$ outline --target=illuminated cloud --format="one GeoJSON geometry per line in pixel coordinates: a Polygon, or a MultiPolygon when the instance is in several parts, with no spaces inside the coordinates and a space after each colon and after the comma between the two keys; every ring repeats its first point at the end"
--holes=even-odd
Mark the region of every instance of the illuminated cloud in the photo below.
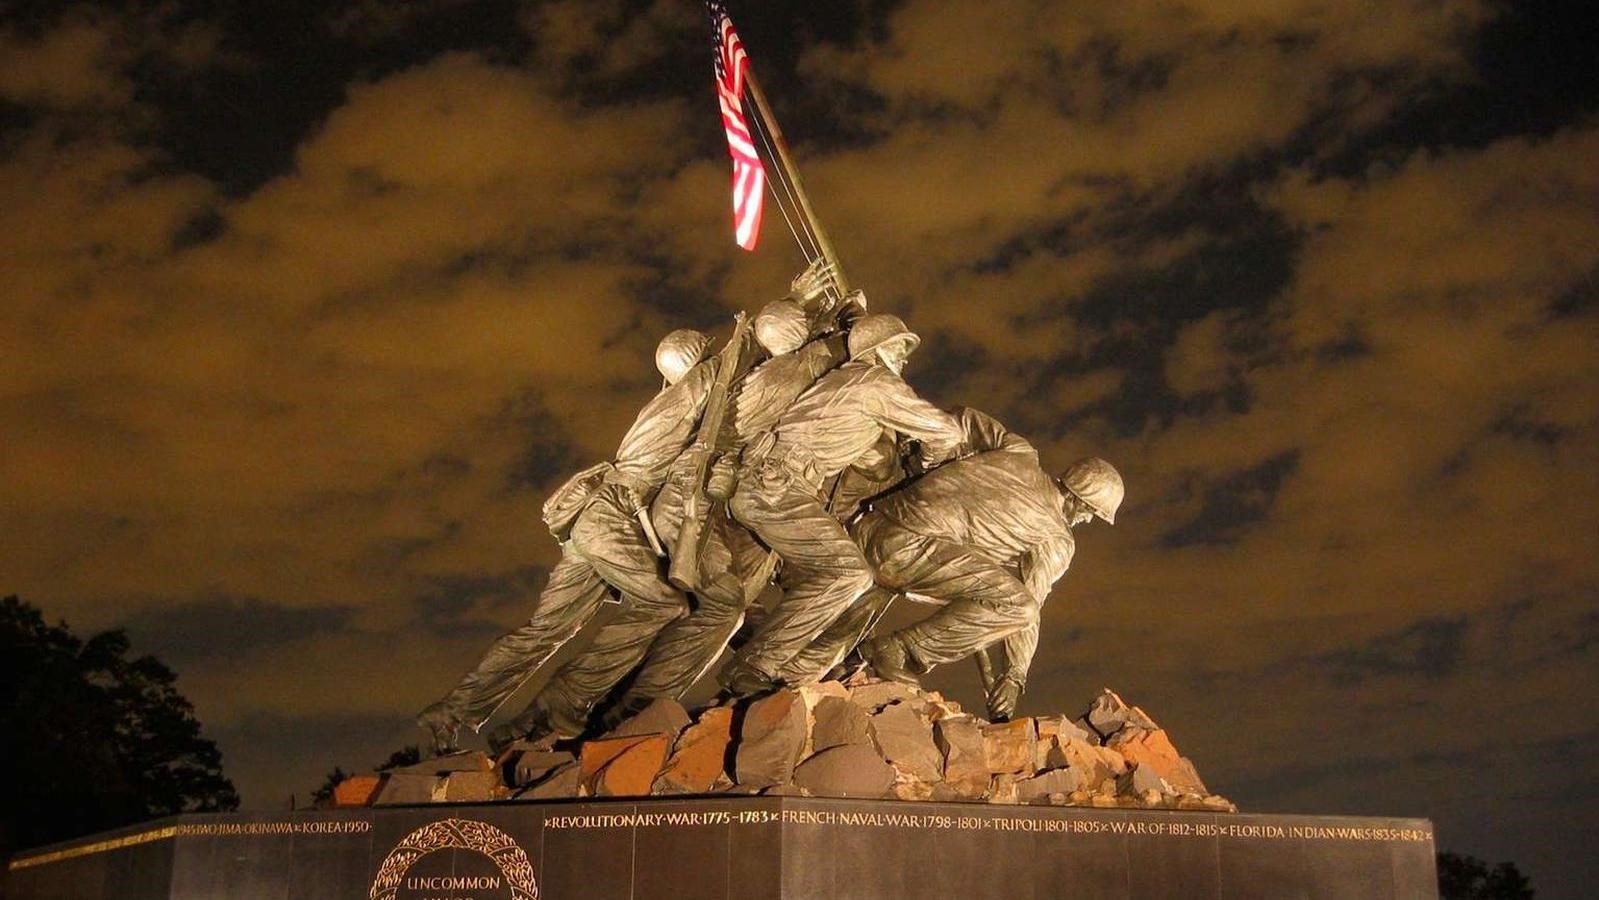
{"type": "MultiPolygon", "coordinates": [[[[1254,807],[1431,815],[1462,849],[1553,865],[1531,816],[1482,795],[1483,771],[1512,795],[1592,823],[1593,804],[1564,795],[1555,759],[1590,768],[1599,537],[1595,274],[1599,272],[1599,127],[1578,113],[1525,133],[1472,107],[1468,141],[1426,119],[1494,77],[1480,66],[1480,42],[1518,25],[1488,4],[1293,2],[1078,4],[908,1],[788,18],[788,7],[735,12],[853,279],[926,338],[906,375],[938,403],[987,409],[1035,440],[1051,468],[1092,452],[1115,461],[1130,485],[1118,526],[1089,525],[1073,568],[1053,596],[1027,700],[1034,710],[1076,703],[1110,683],[1156,714],[1217,787],[1254,807]]],[[[375,762],[411,735],[404,720],[460,672],[493,634],[526,616],[556,549],[536,518],[544,494],[571,470],[605,456],[659,379],[648,360],[657,336],[679,325],[711,327],[782,292],[800,262],[774,209],[759,254],[734,251],[702,18],[692,4],[345,4],[299,12],[310,50],[290,61],[235,19],[83,12],[0,27],[0,260],[8,283],[0,314],[0,586],[84,628],[122,624],[173,660],[251,806],[311,790],[329,766],[375,762]],[[222,102],[255,81],[279,85],[258,123],[222,102]],[[245,136],[205,131],[210,106],[245,136]]],[[[972,700],[963,666],[937,679],[972,700]]]]}

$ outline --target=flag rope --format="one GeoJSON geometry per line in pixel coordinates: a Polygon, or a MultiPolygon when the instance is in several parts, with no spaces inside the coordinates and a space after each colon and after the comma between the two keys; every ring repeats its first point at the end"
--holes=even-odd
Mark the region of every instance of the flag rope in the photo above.
{"type": "MultiPolygon", "coordinates": [[[[777,206],[808,265],[826,257],[820,248],[820,241],[812,231],[800,209],[800,205],[793,192],[784,166],[779,164],[774,166],[776,178],[768,178],[769,183],[775,181],[782,187],[782,196],[774,187],[773,198],[777,206]],[[794,216],[798,221],[807,240],[802,240],[791,222],[787,206],[784,202],[784,196],[795,210],[794,216]]],[[[777,161],[779,157],[770,139],[763,117],[755,114],[750,120],[754,134],[770,159],[777,161]]],[[[844,299],[830,278],[823,292],[836,303],[844,299]]]]}
{"type": "MultiPolygon", "coordinates": [[[[786,176],[779,165],[776,172],[777,178],[768,177],[768,184],[775,182],[781,187],[781,194],[774,187],[773,198],[796,244],[806,258],[807,264],[813,262],[818,256],[813,243],[799,237],[803,230],[807,239],[813,238],[802,217],[798,217],[798,206],[789,190],[786,176]],[[798,231],[784,201],[785,196],[796,210],[795,217],[800,219],[798,231]]],[[[751,119],[752,129],[769,158],[776,158],[759,115],[751,119]]]]}
{"type": "Polygon", "coordinates": [[[713,64],[722,119],[734,168],[733,200],[736,242],[747,251],[755,249],[767,184],[775,174],[778,184],[770,191],[798,247],[807,260],[807,267],[825,261],[829,269],[823,291],[836,305],[848,292],[848,283],[830,239],[813,210],[785,141],[722,0],[706,0],[706,8],[711,20],[714,41],[713,64]]]}

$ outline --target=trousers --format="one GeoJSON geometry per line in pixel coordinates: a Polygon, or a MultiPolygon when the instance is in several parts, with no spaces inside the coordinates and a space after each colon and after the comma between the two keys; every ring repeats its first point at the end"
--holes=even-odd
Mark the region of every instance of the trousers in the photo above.
{"type": "Polygon", "coordinates": [[[662,561],[655,555],[633,511],[632,493],[620,484],[603,485],[573,524],[570,537],[527,622],[495,641],[481,659],[440,702],[456,721],[477,731],[500,706],[591,619],[612,589],[621,597],[623,608],[617,619],[666,619],[687,613],[688,598],[666,579],[662,561]]]}
{"type": "MultiPolygon", "coordinates": [[[[538,712],[562,737],[577,735],[586,724],[596,704],[638,667],[621,707],[628,710],[657,697],[680,697],[719,655],[745,607],[742,575],[759,563],[760,549],[748,534],[728,521],[725,511],[711,518],[702,562],[702,588],[692,597],[691,609],[647,602],[630,605],[599,629],[585,652],[560,668],[534,702],[538,712]]],[[[683,477],[669,477],[651,508],[651,519],[664,545],[674,547],[683,523],[685,491],[692,488],[683,477]]]]}
{"type": "MultiPolygon", "coordinates": [[[[1001,641],[1039,621],[1039,605],[1013,566],[1008,566],[968,549],[919,534],[878,513],[869,513],[855,526],[855,534],[874,568],[880,590],[863,599],[862,606],[885,601],[881,592],[897,592],[912,595],[915,600],[940,604],[942,608],[931,616],[892,634],[902,641],[913,664],[924,673],[934,666],[961,659],[1001,641]]],[[[813,664],[839,657],[854,648],[843,643],[863,636],[846,626],[859,618],[859,610],[854,609],[803,655],[813,664]]]]}
{"type": "Polygon", "coordinates": [[[746,527],[781,559],[783,596],[772,613],[739,652],[734,664],[776,681],[786,663],[816,639],[839,615],[873,586],[872,571],[856,542],[825,506],[816,484],[775,456],[746,467],[729,505],[733,518],[746,527]]]}

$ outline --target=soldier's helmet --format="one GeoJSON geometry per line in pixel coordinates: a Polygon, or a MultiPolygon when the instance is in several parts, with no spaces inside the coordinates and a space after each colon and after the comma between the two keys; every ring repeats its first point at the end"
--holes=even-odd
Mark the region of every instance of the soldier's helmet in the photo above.
{"type": "Polygon", "coordinates": [[[659,344],[655,356],[655,363],[668,385],[675,384],[703,359],[711,343],[711,336],[693,329],[678,329],[666,335],[659,344]]]}
{"type": "Polygon", "coordinates": [[[866,358],[873,351],[892,342],[903,342],[907,344],[906,354],[913,352],[920,343],[920,337],[910,330],[900,318],[891,314],[870,314],[862,317],[853,323],[849,333],[847,344],[850,360],[866,358]]]}
{"type": "Polygon", "coordinates": [[[784,299],[770,302],[757,314],[753,327],[757,341],[774,357],[792,352],[804,344],[809,334],[809,323],[805,312],[799,304],[791,300],[784,299]]]}
{"type": "Polygon", "coordinates": [[[1088,457],[1073,464],[1065,470],[1060,479],[1064,488],[1088,506],[1094,514],[1108,523],[1114,524],[1115,513],[1124,499],[1125,489],[1123,480],[1119,473],[1109,462],[1097,457],[1088,457]]]}

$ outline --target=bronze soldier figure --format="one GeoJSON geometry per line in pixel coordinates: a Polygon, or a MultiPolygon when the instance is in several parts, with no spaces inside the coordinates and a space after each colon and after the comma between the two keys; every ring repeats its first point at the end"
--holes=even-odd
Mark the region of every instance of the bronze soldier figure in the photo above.
{"type": "MultiPolygon", "coordinates": [[[[940,466],[900,490],[880,498],[852,530],[873,565],[880,590],[900,592],[916,600],[944,604],[940,612],[909,627],[865,641],[860,652],[881,676],[914,682],[917,675],[1003,641],[1007,659],[990,690],[988,703],[993,718],[1008,718],[1021,694],[1037,643],[1040,612],[1049,591],[1069,566],[1075,549],[1072,528],[1096,517],[1111,523],[1125,493],[1121,477],[1107,461],[1092,457],[1073,464],[1057,479],[1045,474],[1031,445],[982,414],[969,411],[961,416],[972,431],[985,433],[975,443],[992,449],[940,466]]],[[[806,653],[812,665],[827,665],[847,650],[848,630],[842,622],[806,653]]]]}
{"type": "Polygon", "coordinates": [[[554,508],[576,513],[567,532],[565,522],[549,521],[563,541],[561,559],[553,569],[529,621],[495,641],[478,664],[450,692],[418,714],[417,723],[430,732],[438,752],[453,750],[460,725],[478,731],[494,711],[593,616],[613,588],[624,603],[619,617],[654,630],[689,611],[687,597],[666,580],[645,511],[665,479],[669,467],[689,443],[714,377],[717,361],[704,358],[711,339],[702,333],[685,329],[668,334],[657,349],[656,362],[668,385],[641,410],[619,447],[613,462],[592,468],[567,483],[546,506],[547,520],[554,508]]]}
{"type": "Polygon", "coordinates": [[[720,676],[727,693],[738,697],[763,691],[777,683],[784,666],[873,585],[871,570],[860,548],[826,506],[821,487],[874,448],[886,431],[920,440],[929,462],[954,458],[962,441],[961,427],[954,417],[921,399],[898,375],[920,339],[892,315],[868,315],[855,322],[848,335],[849,363],[823,376],[784,413],[770,430],[746,446],[730,510],[736,520],[754,532],[781,559],[783,600],[720,676]]]}
{"type": "MultiPolygon", "coordinates": [[[[706,523],[710,530],[691,614],[668,622],[621,616],[602,626],[585,652],[562,666],[510,729],[527,735],[569,737],[581,734],[595,704],[648,656],[618,708],[621,713],[639,707],[655,697],[682,695],[716,658],[746,607],[746,582],[757,575],[766,554],[747,531],[722,514],[706,523]]],[[[732,460],[749,436],[769,428],[783,411],[822,374],[844,360],[844,339],[833,334],[809,340],[810,321],[798,304],[783,299],[766,306],[752,324],[758,341],[772,356],[739,379],[724,430],[732,460]]],[[[665,546],[675,546],[684,515],[684,500],[692,473],[692,448],[679,456],[651,506],[650,517],[665,546]]]]}

